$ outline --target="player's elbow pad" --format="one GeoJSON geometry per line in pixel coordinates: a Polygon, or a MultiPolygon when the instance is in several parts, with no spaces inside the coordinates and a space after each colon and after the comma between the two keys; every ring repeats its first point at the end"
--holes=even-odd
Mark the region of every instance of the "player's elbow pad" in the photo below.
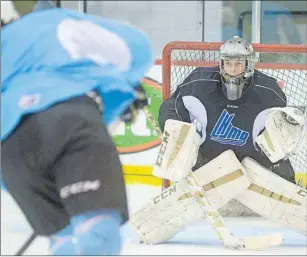
{"type": "Polygon", "coordinates": [[[115,211],[100,211],[92,213],[87,213],[75,216],[70,220],[73,227],[73,234],[70,236],[65,236],[55,235],[55,240],[51,241],[51,254],[56,255],[118,255],[120,252],[121,244],[120,227],[122,218],[119,212],[115,211]]]}

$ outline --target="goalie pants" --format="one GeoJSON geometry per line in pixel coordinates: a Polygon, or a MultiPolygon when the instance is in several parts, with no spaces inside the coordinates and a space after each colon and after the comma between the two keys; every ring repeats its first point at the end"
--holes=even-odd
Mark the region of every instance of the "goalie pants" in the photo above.
{"type": "Polygon", "coordinates": [[[115,147],[105,125],[101,121],[101,115],[95,102],[87,96],[81,96],[62,103],[57,104],[45,111],[24,117],[17,128],[2,144],[2,174],[5,185],[26,216],[36,233],[47,236],[55,233],[69,224],[70,217],[89,211],[104,209],[111,209],[120,211],[124,222],[128,219],[126,193],[121,164],[115,147]]]}

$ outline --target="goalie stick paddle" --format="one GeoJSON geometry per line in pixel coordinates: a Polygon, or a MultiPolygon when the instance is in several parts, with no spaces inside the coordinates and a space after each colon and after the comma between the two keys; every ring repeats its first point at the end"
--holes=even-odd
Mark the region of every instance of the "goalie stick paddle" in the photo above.
{"type": "MultiPolygon", "coordinates": [[[[185,179],[185,181],[187,186],[191,194],[205,214],[207,219],[211,224],[213,228],[225,247],[236,250],[246,249],[249,250],[261,249],[266,248],[272,246],[277,246],[281,244],[283,240],[282,234],[278,233],[270,234],[268,235],[254,236],[243,238],[239,238],[233,235],[224,222],[220,214],[207,196],[205,189],[201,185],[194,173],[191,170],[185,179]]],[[[155,131],[162,137],[162,133],[156,122],[151,114],[145,106],[144,111],[146,116],[152,125],[155,131]]]]}

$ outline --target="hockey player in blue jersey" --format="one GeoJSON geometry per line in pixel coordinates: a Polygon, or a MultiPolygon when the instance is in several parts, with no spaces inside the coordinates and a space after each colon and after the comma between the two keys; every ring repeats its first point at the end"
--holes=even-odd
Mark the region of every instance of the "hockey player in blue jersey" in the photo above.
{"type": "Polygon", "coordinates": [[[36,234],[50,237],[50,252],[54,255],[115,255],[120,253],[120,227],[128,218],[126,194],[121,165],[116,149],[108,132],[112,124],[118,120],[133,120],[136,110],[148,105],[145,93],[139,85],[142,78],[152,64],[152,55],[150,43],[144,34],[131,26],[115,21],[60,8],[40,9],[19,18],[10,1],[1,1],[1,63],[1,112],[2,178],[7,188],[24,213],[36,234]]]}

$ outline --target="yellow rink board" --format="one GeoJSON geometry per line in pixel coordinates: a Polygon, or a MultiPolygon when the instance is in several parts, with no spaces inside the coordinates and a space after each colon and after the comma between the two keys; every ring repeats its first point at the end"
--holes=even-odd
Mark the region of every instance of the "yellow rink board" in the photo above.
{"type": "Polygon", "coordinates": [[[126,184],[130,185],[133,184],[141,184],[155,186],[161,186],[162,184],[162,179],[153,176],[152,173],[152,166],[142,166],[124,165],[123,168],[124,177],[126,184]]]}
{"type": "MultiPolygon", "coordinates": [[[[153,186],[161,186],[163,181],[159,178],[153,176],[152,173],[152,166],[141,166],[127,165],[123,165],[123,170],[125,181],[127,185],[138,184],[148,185],[153,186]]],[[[297,182],[300,178],[302,183],[305,189],[307,186],[307,172],[305,173],[296,173],[296,180],[297,182]]]]}

